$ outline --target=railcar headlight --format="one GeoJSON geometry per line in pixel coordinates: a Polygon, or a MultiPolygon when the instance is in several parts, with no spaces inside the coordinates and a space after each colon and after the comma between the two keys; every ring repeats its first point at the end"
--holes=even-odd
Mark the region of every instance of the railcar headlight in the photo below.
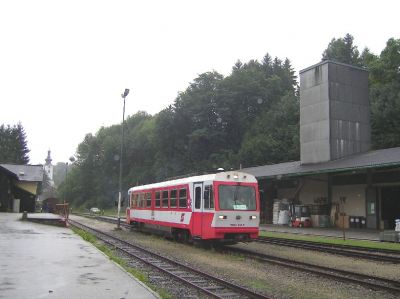
{"type": "Polygon", "coordinates": [[[257,216],[256,215],[252,215],[249,217],[250,219],[251,220],[257,219],[257,216]]]}
{"type": "Polygon", "coordinates": [[[227,216],[225,215],[219,215],[218,218],[222,220],[227,219],[227,216]]]}

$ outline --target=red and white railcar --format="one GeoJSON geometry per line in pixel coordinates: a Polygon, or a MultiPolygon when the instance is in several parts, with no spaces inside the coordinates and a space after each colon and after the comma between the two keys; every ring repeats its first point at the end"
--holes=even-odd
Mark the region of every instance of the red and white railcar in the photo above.
{"type": "Polygon", "coordinates": [[[258,237],[259,227],[259,197],[257,181],[254,176],[246,173],[234,171],[228,171],[179,179],[129,188],[130,205],[127,209],[127,222],[140,228],[161,231],[178,239],[209,240],[228,241],[226,242],[248,241],[258,237]]]}

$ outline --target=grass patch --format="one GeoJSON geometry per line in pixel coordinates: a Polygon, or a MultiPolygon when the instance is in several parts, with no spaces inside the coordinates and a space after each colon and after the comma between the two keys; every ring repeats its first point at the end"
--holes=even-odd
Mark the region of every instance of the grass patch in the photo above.
{"type": "Polygon", "coordinates": [[[344,245],[364,247],[368,248],[377,249],[381,249],[398,250],[400,253],[400,244],[398,243],[382,242],[378,242],[363,240],[346,239],[346,240],[341,239],[337,238],[317,236],[308,236],[295,234],[260,231],[259,234],[261,236],[278,238],[287,239],[299,240],[323,243],[329,244],[340,245],[344,245]]]}
{"type": "MultiPolygon", "coordinates": [[[[96,215],[101,215],[113,217],[117,217],[118,216],[118,212],[117,207],[109,207],[111,208],[107,208],[103,209],[99,208],[101,212],[98,214],[96,215]]],[[[89,208],[81,207],[72,207],[71,209],[72,213],[79,214],[91,213],[89,208]]],[[[126,216],[126,207],[121,207],[120,213],[120,217],[122,218],[126,216]]]]}
{"type": "Polygon", "coordinates": [[[256,279],[253,279],[248,282],[251,287],[258,290],[270,291],[274,289],[274,286],[272,285],[266,285],[265,281],[261,281],[256,279]]]}
{"type": "MultiPolygon", "coordinates": [[[[118,212],[117,207],[112,207],[114,208],[108,208],[103,210],[103,215],[105,216],[116,217],[118,216],[118,212]]],[[[121,207],[120,213],[120,217],[122,218],[126,216],[126,206],[125,208],[121,207]]]]}
{"type": "Polygon", "coordinates": [[[110,248],[103,244],[93,235],[87,232],[77,228],[73,227],[72,229],[74,233],[78,234],[80,236],[86,241],[92,244],[101,251],[107,256],[108,256],[110,260],[119,265],[126,271],[142,282],[158,294],[161,298],[166,299],[171,299],[173,298],[166,290],[158,288],[152,285],[149,281],[148,277],[143,273],[135,268],[129,267],[127,263],[124,259],[120,257],[115,254],[115,250],[110,248]]]}

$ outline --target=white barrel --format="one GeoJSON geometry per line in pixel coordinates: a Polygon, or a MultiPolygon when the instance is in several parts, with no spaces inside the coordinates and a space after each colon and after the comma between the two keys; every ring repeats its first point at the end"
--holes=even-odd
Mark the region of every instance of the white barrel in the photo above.
{"type": "Polygon", "coordinates": [[[279,215],[278,224],[283,225],[287,225],[289,221],[289,211],[287,210],[281,210],[279,213],[279,215]]]}
{"type": "Polygon", "coordinates": [[[400,232],[400,219],[396,219],[395,222],[395,231],[400,232]]]}

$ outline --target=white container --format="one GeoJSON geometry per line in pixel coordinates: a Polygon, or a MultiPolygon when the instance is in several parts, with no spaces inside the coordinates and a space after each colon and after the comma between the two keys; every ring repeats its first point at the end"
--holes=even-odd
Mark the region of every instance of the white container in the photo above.
{"type": "Polygon", "coordinates": [[[14,199],[13,202],[13,212],[15,213],[19,213],[20,211],[20,199],[14,199]]]}
{"type": "Polygon", "coordinates": [[[395,231],[400,232],[400,219],[396,219],[395,222],[395,231]]]}
{"type": "Polygon", "coordinates": [[[289,219],[289,211],[287,210],[283,210],[281,211],[280,211],[279,215],[278,224],[283,225],[288,225],[289,219]]]}

